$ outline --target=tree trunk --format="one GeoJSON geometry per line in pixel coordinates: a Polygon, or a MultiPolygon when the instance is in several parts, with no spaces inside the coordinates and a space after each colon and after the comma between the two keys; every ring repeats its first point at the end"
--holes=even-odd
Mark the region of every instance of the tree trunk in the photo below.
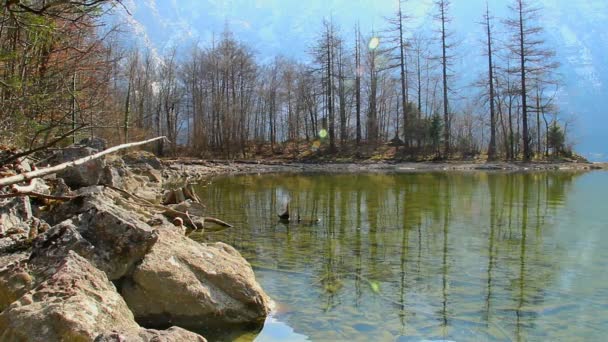
{"type": "Polygon", "coordinates": [[[486,18],[488,58],[488,69],[489,87],[490,95],[489,93],[490,111],[490,140],[488,150],[488,160],[496,160],[496,126],[495,103],[494,78],[493,71],[493,57],[492,42],[491,27],[489,10],[488,3],[486,3],[486,18]]]}

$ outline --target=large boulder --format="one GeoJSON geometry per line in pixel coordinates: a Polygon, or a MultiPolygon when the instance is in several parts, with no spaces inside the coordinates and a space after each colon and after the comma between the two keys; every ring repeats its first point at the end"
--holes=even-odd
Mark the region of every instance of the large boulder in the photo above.
{"type": "Polygon", "coordinates": [[[19,259],[13,261],[9,264],[3,266],[0,270],[0,312],[7,308],[12,303],[17,300],[35,286],[35,279],[32,275],[28,267],[27,261],[28,255],[24,253],[20,253],[13,255],[19,259]]]}
{"type": "Polygon", "coordinates": [[[152,153],[145,151],[134,151],[126,154],[122,157],[126,164],[134,168],[146,168],[149,166],[156,170],[161,170],[163,167],[162,162],[152,153]]]}
{"type": "Polygon", "coordinates": [[[128,307],[104,273],[95,268],[85,259],[70,251],[67,256],[59,261],[53,260],[46,266],[56,272],[34,289],[26,293],[13,303],[0,314],[0,341],[92,341],[101,333],[114,330],[135,331],[139,329],[128,307]]]}
{"type": "MultiPolygon", "coordinates": [[[[157,230],[145,223],[144,217],[132,211],[128,211],[114,204],[112,199],[101,192],[92,191],[88,194],[61,205],[53,210],[46,219],[52,224],[60,223],[64,220],[71,219],[75,230],[78,234],[77,238],[70,230],[68,240],[72,238],[77,240],[82,239],[80,244],[81,248],[85,242],[91,246],[89,254],[85,255],[97,267],[106,273],[110,280],[116,280],[130,273],[138,262],[142,260],[145,255],[156,241],[158,237],[157,230]]],[[[57,241],[55,235],[57,230],[53,230],[46,236],[57,241]]],[[[57,250],[54,246],[52,250],[57,250]]]]}
{"type": "MultiPolygon", "coordinates": [[[[63,178],[66,184],[72,188],[75,189],[82,187],[90,186],[99,184],[104,174],[105,162],[105,158],[97,158],[78,166],[68,168],[58,173],[57,172],[57,177],[63,178]]],[[[59,164],[64,162],[71,161],[92,155],[98,152],[98,150],[90,147],[85,146],[73,145],[57,151],[53,157],[49,162],[53,165],[59,164]]]]}
{"type": "Polygon", "coordinates": [[[28,225],[26,221],[32,218],[32,210],[30,202],[27,197],[19,197],[6,200],[0,200],[0,235],[3,236],[12,231],[23,231],[24,233],[28,231],[28,225]]]}
{"type": "Polygon", "coordinates": [[[0,314],[0,341],[25,341],[29,342],[48,341],[206,341],[201,336],[178,328],[161,331],[143,329],[135,322],[133,314],[106,275],[73,251],[69,251],[64,258],[52,257],[44,261],[40,259],[35,261],[36,267],[45,269],[40,274],[50,275],[32,290],[26,292],[0,314]]]}
{"type": "Polygon", "coordinates": [[[15,256],[14,262],[0,268],[0,312],[26,293],[53,275],[56,270],[48,265],[61,261],[72,251],[88,259],[93,259],[94,246],[84,239],[70,220],[68,220],[52,228],[47,232],[39,236],[31,243],[28,252],[10,253],[15,256]]]}
{"type": "Polygon", "coordinates": [[[89,137],[81,140],[78,144],[79,145],[92,148],[98,151],[106,150],[107,146],[107,142],[105,139],[97,137],[89,137]]]}
{"type": "Polygon", "coordinates": [[[190,329],[201,330],[210,327],[250,324],[256,325],[262,324],[270,309],[271,301],[257,283],[250,265],[235,249],[222,243],[203,245],[192,240],[173,230],[160,230],[158,241],[134,271],[131,279],[124,282],[121,292],[140,325],[154,327],[163,327],[169,322],[190,329]]]}
{"type": "Polygon", "coordinates": [[[133,342],[182,342],[186,341],[191,342],[206,342],[206,339],[199,335],[184,329],[177,327],[172,327],[166,330],[141,329],[140,331],[127,333],[114,331],[110,333],[107,333],[97,336],[94,342],[126,342],[124,341],[133,342]]]}

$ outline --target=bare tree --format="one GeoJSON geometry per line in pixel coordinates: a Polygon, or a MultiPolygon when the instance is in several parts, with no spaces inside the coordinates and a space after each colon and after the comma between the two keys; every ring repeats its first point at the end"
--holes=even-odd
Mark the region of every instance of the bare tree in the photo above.
{"type": "Polygon", "coordinates": [[[530,91],[529,84],[534,76],[539,70],[554,69],[558,66],[552,62],[548,63],[555,53],[545,48],[545,42],[542,36],[543,32],[543,28],[537,23],[540,13],[540,7],[536,7],[532,0],[514,0],[509,9],[514,13],[513,18],[505,21],[507,27],[511,33],[511,40],[508,46],[511,53],[517,57],[519,66],[511,70],[519,76],[521,85],[520,91],[522,122],[523,156],[524,160],[529,160],[532,158],[531,139],[529,127],[529,114],[530,108],[529,103],[530,91]]]}
{"type": "Polygon", "coordinates": [[[323,87],[325,94],[325,109],[327,114],[323,121],[328,125],[323,128],[328,130],[329,136],[330,151],[334,153],[336,148],[335,141],[335,121],[334,88],[335,64],[336,48],[339,44],[339,40],[336,35],[337,29],[332,21],[323,20],[323,30],[318,40],[318,44],[312,49],[311,53],[316,63],[319,67],[316,71],[321,72],[321,77],[323,80],[323,87]]]}
{"type": "Polygon", "coordinates": [[[493,51],[492,26],[488,2],[486,2],[486,12],[484,16],[484,24],[487,36],[487,51],[486,51],[488,59],[488,83],[489,95],[490,117],[490,137],[488,149],[488,160],[496,160],[496,124],[495,101],[494,74],[493,51]]]}
{"type": "Polygon", "coordinates": [[[446,158],[450,156],[451,153],[450,148],[451,143],[450,138],[451,123],[448,94],[449,92],[449,77],[448,70],[450,63],[450,57],[448,54],[448,50],[453,46],[448,42],[450,34],[447,30],[447,25],[452,21],[448,13],[450,4],[450,0],[435,0],[435,5],[438,11],[434,18],[440,23],[441,51],[442,83],[443,83],[443,106],[444,128],[444,154],[446,158]]]}
{"type": "Polygon", "coordinates": [[[408,109],[410,108],[409,103],[409,94],[407,50],[408,45],[405,40],[404,36],[405,32],[405,26],[404,22],[410,18],[403,11],[403,0],[398,0],[398,7],[396,15],[388,20],[390,26],[389,30],[396,35],[393,39],[397,53],[398,58],[397,65],[399,69],[400,81],[401,101],[400,106],[402,110],[403,130],[404,142],[407,144],[409,140],[408,134],[409,120],[408,115],[409,117],[408,109]]]}
{"type": "Polygon", "coordinates": [[[356,141],[357,145],[360,145],[362,136],[361,123],[361,78],[363,70],[362,71],[361,54],[361,39],[360,28],[358,24],[355,29],[355,36],[356,34],[355,43],[355,90],[356,112],[356,141]]]}

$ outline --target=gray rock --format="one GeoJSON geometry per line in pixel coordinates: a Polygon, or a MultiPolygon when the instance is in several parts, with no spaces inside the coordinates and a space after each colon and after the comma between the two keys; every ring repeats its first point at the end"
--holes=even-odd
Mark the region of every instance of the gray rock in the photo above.
{"type": "Polygon", "coordinates": [[[37,286],[43,281],[54,275],[56,269],[48,265],[61,262],[71,250],[86,258],[92,259],[94,247],[80,235],[71,221],[65,221],[51,229],[34,240],[29,251],[16,254],[20,258],[14,258],[12,263],[0,269],[0,311],[4,310],[6,307],[37,286]]]}
{"type": "Polygon", "coordinates": [[[20,229],[26,232],[27,227],[24,221],[24,217],[28,212],[31,213],[31,208],[28,204],[24,206],[23,198],[14,198],[9,201],[4,202],[0,207],[0,234],[4,234],[8,233],[12,229],[20,229]]]}
{"type": "Polygon", "coordinates": [[[97,267],[106,273],[110,280],[116,280],[130,273],[136,264],[142,260],[144,256],[156,242],[158,237],[157,230],[146,224],[142,217],[131,211],[125,210],[113,204],[110,198],[104,196],[104,194],[91,191],[90,195],[78,198],[56,207],[47,219],[49,223],[54,224],[71,218],[78,233],[89,243],[94,247],[90,260],[97,267]]]}
{"type": "Polygon", "coordinates": [[[253,272],[247,261],[233,248],[224,244],[202,245],[182,235],[174,230],[161,229],[158,241],[134,271],[131,280],[123,283],[122,294],[140,323],[149,326],[160,326],[169,322],[188,328],[198,329],[210,326],[226,326],[244,324],[262,324],[270,309],[271,301],[257,283],[253,272]]]}
{"type": "Polygon", "coordinates": [[[72,251],[85,258],[90,260],[94,260],[95,247],[90,242],[83,238],[76,227],[71,220],[67,220],[53,227],[33,241],[31,254],[28,262],[35,268],[39,265],[44,265],[51,260],[58,260],[64,258],[72,251]]]}
{"type": "Polygon", "coordinates": [[[46,266],[54,271],[52,275],[33,290],[27,292],[0,314],[0,341],[92,341],[99,335],[108,331],[137,331],[141,328],[134,321],[132,313],[105,274],[94,267],[85,259],[70,251],[66,257],[59,261],[54,260],[46,266]]]}
{"type": "Polygon", "coordinates": [[[181,342],[185,341],[200,342],[206,342],[205,338],[197,334],[178,327],[173,327],[163,331],[148,329],[142,329],[137,333],[126,333],[114,331],[110,333],[100,334],[95,340],[95,342],[122,342],[126,341],[131,342],[181,342]]]}
{"type": "Polygon", "coordinates": [[[144,167],[147,165],[152,167],[153,169],[160,170],[163,168],[162,163],[154,154],[146,151],[133,151],[123,156],[123,159],[126,164],[132,167],[144,167]]]}
{"type": "Polygon", "coordinates": [[[122,176],[121,176],[118,168],[107,165],[103,169],[103,174],[100,180],[100,184],[112,186],[120,188],[123,188],[124,181],[122,176]]]}
{"type": "MultiPolygon", "coordinates": [[[[66,184],[74,189],[99,184],[102,177],[105,164],[105,158],[97,158],[79,166],[69,168],[57,174],[57,177],[63,178],[66,184]]],[[[57,152],[50,162],[53,165],[59,164],[64,162],[71,161],[94,154],[99,151],[90,147],[71,146],[57,152]]]]}
{"type": "Polygon", "coordinates": [[[78,144],[83,146],[92,148],[96,150],[98,152],[106,149],[107,147],[107,141],[104,139],[97,137],[91,137],[83,139],[78,143],[78,144]]]}
{"type": "Polygon", "coordinates": [[[51,195],[56,196],[68,196],[72,195],[72,193],[69,187],[62,178],[57,178],[53,179],[47,180],[47,183],[50,183],[52,191],[51,190],[51,195]]]}
{"type": "Polygon", "coordinates": [[[163,179],[162,174],[160,170],[156,169],[149,165],[146,165],[138,169],[136,169],[133,171],[139,175],[144,176],[148,178],[149,182],[153,182],[151,183],[156,184],[162,185],[163,181],[163,179]]]}
{"type": "Polygon", "coordinates": [[[35,286],[35,279],[30,270],[27,263],[28,254],[24,253],[20,253],[12,260],[10,264],[3,266],[0,270],[0,311],[2,311],[25,294],[26,293],[35,286]]]}
{"type": "Polygon", "coordinates": [[[104,169],[100,184],[112,186],[120,188],[124,188],[126,187],[125,183],[129,181],[132,174],[124,162],[119,156],[111,155],[106,157],[106,165],[104,169]]]}
{"type": "Polygon", "coordinates": [[[93,246],[80,235],[71,221],[64,221],[34,241],[33,250],[29,259],[25,253],[20,260],[0,270],[0,317],[0,341],[7,341],[154,341],[206,341],[202,336],[177,327],[162,331],[141,328],[135,321],[133,315],[122,298],[103,272],[97,269],[81,255],[92,257],[93,246]]]}

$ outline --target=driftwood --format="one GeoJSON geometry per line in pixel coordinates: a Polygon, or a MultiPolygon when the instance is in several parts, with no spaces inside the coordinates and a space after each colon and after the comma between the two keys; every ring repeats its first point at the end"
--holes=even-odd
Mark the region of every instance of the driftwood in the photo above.
{"type": "Polygon", "coordinates": [[[44,182],[38,179],[32,179],[28,185],[20,186],[16,184],[12,184],[11,190],[14,194],[15,193],[36,192],[37,187],[40,185],[44,186],[44,182]]]}
{"type": "Polygon", "coordinates": [[[0,199],[19,197],[29,197],[40,198],[50,200],[64,201],[68,201],[77,197],[75,196],[56,196],[40,193],[36,191],[38,185],[42,182],[38,179],[34,179],[30,181],[30,184],[24,186],[20,186],[14,183],[11,188],[11,193],[7,194],[0,194],[0,199]]]}
{"type": "Polygon", "coordinates": [[[185,223],[191,222],[191,228],[195,230],[206,230],[216,232],[224,229],[215,229],[205,228],[205,222],[213,223],[221,227],[226,228],[232,228],[233,226],[219,219],[212,217],[207,216],[200,219],[192,219],[188,212],[182,212],[166,207],[162,213],[166,216],[173,219],[177,218],[181,218],[185,223]]]}
{"type": "Polygon", "coordinates": [[[202,217],[204,217],[206,213],[206,207],[200,203],[195,202],[191,200],[187,200],[177,204],[171,204],[166,206],[177,211],[183,212],[187,212],[191,215],[202,217]]]}
{"type": "Polygon", "coordinates": [[[178,204],[182,203],[187,200],[190,200],[196,203],[198,203],[204,206],[195,191],[192,184],[187,184],[181,188],[177,189],[170,190],[164,195],[163,204],[164,205],[178,204]]]}
{"type": "MultiPolygon", "coordinates": [[[[186,212],[176,210],[167,206],[155,204],[125,190],[116,187],[105,185],[109,188],[124,194],[127,196],[137,200],[161,212],[165,216],[172,219],[180,218],[189,229],[196,230],[205,230],[204,226],[205,222],[213,223],[224,228],[232,228],[233,226],[219,219],[211,217],[204,217],[200,219],[194,219],[186,212]]],[[[212,231],[219,231],[224,229],[206,229],[212,231]]]]}
{"type": "Polygon", "coordinates": [[[78,166],[86,163],[90,161],[115,152],[124,149],[139,146],[163,139],[167,138],[163,136],[143,141],[119,145],[105,150],[92,155],[68,162],[63,163],[52,167],[44,168],[25,173],[18,175],[2,178],[0,180],[0,186],[6,186],[15,184],[32,179],[38,178],[59,172],[68,168],[78,166]]]}

